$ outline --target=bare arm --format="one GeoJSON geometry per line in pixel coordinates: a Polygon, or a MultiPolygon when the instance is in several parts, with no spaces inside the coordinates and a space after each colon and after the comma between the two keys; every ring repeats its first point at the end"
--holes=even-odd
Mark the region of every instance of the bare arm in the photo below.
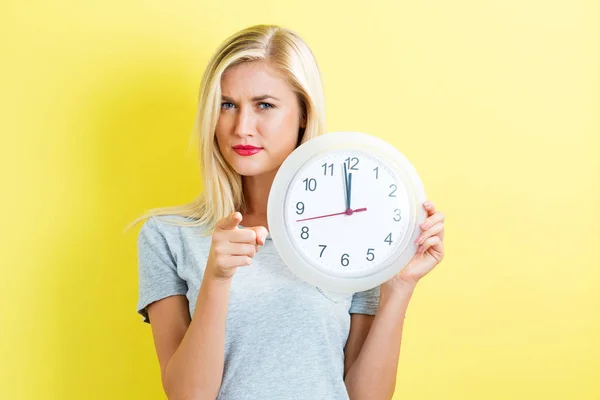
{"type": "Polygon", "coordinates": [[[148,313],[152,328],[155,345],[161,369],[162,384],[168,399],[216,399],[222,380],[224,364],[225,330],[231,284],[231,280],[205,277],[200,288],[193,317],[190,322],[188,306],[185,296],[171,296],[148,305],[148,313]]]}
{"type": "Polygon", "coordinates": [[[360,352],[374,320],[374,315],[361,314],[357,313],[353,313],[351,316],[351,321],[349,335],[344,350],[344,379],[360,352]]]}
{"type": "Polygon", "coordinates": [[[379,307],[357,356],[350,365],[345,378],[345,383],[351,400],[367,399],[371,400],[380,399],[391,399],[394,393],[404,318],[413,291],[401,292],[388,291],[382,284],[380,295],[379,307]]]}
{"type": "Polygon", "coordinates": [[[241,220],[241,213],[236,212],[216,222],[205,271],[199,291],[193,317],[190,321],[187,299],[183,296],[171,296],[148,305],[148,315],[152,326],[156,349],[160,364],[163,387],[169,399],[180,400],[187,399],[215,399],[218,395],[223,376],[226,333],[226,323],[232,279],[238,268],[249,266],[259,247],[264,245],[267,229],[261,226],[239,229],[238,225],[241,220]]]}

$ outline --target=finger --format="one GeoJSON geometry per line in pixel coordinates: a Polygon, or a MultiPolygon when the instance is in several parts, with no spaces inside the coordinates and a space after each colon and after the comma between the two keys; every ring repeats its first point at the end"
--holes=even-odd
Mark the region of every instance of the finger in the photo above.
{"type": "Polygon", "coordinates": [[[242,219],[241,213],[237,212],[235,212],[224,218],[218,221],[215,225],[215,229],[218,230],[230,230],[235,229],[242,219]]]}
{"type": "Polygon", "coordinates": [[[253,230],[256,234],[256,244],[260,245],[264,245],[266,238],[267,234],[269,233],[267,229],[263,226],[256,226],[252,227],[247,228],[253,230]]]}
{"type": "Polygon", "coordinates": [[[425,201],[423,204],[423,206],[427,212],[428,217],[429,216],[432,215],[436,212],[434,204],[430,201],[425,201]]]}
{"type": "Polygon", "coordinates": [[[423,243],[427,238],[440,234],[444,229],[444,225],[443,221],[437,223],[420,234],[415,241],[416,244],[419,245],[423,243]]]}
{"type": "Polygon", "coordinates": [[[424,221],[420,224],[420,226],[422,230],[426,230],[435,224],[444,220],[445,219],[445,215],[441,212],[439,212],[439,211],[429,217],[424,221]]]}
{"type": "Polygon", "coordinates": [[[440,260],[443,256],[443,244],[441,240],[438,236],[432,236],[424,241],[424,242],[417,250],[416,254],[419,255],[423,254],[430,249],[430,253],[433,253],[434,256],[440,260]]]}
{"type": "Polygon", "coordinates": [[[257,239],[255,230],[251,229],[244,227],[245,228],[240,228],[236,230],[229,232],[228,237],[229,241],[233,243],[246,243],[255,244],[257,239]]]}
{"type": "Polygon", "coordinates": [[[227,268],[239,267],[246,266],[250,265],[252,261],[252,258],[248,256],[228,256],[222,265],[222,267],[227,268]]]}
{"type": "Polygon", "coordinates": [[[254,257],[256,253],[256,247],[254,244],[244,243],[230,243],[228,250],[229,254],[233,256],[247,256],[254,257]]]}

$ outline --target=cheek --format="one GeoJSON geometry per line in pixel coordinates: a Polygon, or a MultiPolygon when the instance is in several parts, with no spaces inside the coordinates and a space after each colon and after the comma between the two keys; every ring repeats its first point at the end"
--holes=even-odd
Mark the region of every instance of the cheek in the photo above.
{"type": "Polygon", "coordinates": [[[230,123],[226,118],[219,118],[216,125],[215,132],[215,137],[221,144],[225,144],[231,130],[230,123]]]}
{"type": "Polygon", "coordinates": [[[293,113],[280,113],[271,115],[271,116],[263,121],[263,132],[268,134],[271,137],[276,137],[278,141],[295,141],[299,130],[299,123],[298,116],[293,113]]]}
{"type": "Polygon", "coordinates": [[[227,122],[225,118],[219,117],[217,121],[216,128],[215,127],[216,136],[223,136],[224,132],[228,131],[227,130],[227,122]]]}

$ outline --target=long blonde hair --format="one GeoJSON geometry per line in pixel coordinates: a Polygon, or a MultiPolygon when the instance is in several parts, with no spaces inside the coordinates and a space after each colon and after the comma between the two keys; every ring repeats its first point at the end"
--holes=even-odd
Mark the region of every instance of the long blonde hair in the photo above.
{"type": "Polygon", "coordinates": [[[235,211],[245,212],[246,204],[243,197],[241,176],[226,162],[216,144],[215,131],[220,111],[221,101],[221,77],[227,69],[245,62],[264,60],[281,72],[300,100],[302,117],[306,120],[306,127],[300,129],[297,146],[325,132],[325,110],[323,88],[320,71],[313,53],[300,36],[292,30],[274,25],[261,25],[250,26],[232,35],[221,44],[210,59],[201,81],[197,113],[192,132],[192,138],[197,134],[203,190],[192,202],[183,205],[155,208],[148,211],[133,221],[126,227],[125,231],[144,219],[154,216],[176,215],[189,218],[189,221],[179,220],[166,220],[166,222],[181,226],[191,226],[199,228],[202,235],[210,234],[216,222],[235,211]]]}

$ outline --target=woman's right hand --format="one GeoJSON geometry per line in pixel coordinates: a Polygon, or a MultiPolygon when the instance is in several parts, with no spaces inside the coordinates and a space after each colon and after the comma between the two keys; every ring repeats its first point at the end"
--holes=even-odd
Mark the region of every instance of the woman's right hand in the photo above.
{"type": "Polygon", "coordinates": [[[210,251],[205,274],[207,274],[211,277],[222,280],[231,280],[238,267],[250,265],[253,258],[260,246],[264,245],[266,236],[268,233],[267,229],[263,226],[239,228],[238,225],[243,218],[239,212],[235,212],[220,220],[215,224],[210,251]]]}

